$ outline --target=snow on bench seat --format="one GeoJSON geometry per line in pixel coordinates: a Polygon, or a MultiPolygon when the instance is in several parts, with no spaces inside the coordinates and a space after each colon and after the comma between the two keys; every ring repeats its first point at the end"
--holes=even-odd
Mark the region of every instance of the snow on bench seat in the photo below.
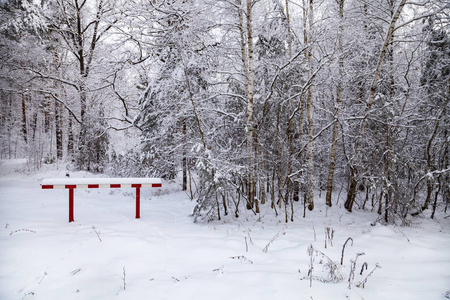
{"type": "Polygon", "coordinates": [[[148,187],[162,187],[162,183],[160,178],[57,178],[55,179],[43,179],[41,185],[43,189],[54,189],[77,188],[125,188],[148,187]]]}

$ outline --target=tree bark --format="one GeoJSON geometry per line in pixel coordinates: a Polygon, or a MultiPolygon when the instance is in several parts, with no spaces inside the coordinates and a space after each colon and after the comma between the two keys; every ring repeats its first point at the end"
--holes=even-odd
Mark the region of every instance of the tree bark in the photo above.
{"type": "Polygon", "coordinates": [[[356,179],[356,172],[358,172],[354,169],[351,169],[350,172],[350,180],[349,189],[347,195],[347,199],[344,205],[344,206],[350,213],[352,210],[353,205],[356,195],[357,182],[356,179]]]}
{"type": "Polygon", "coordinates": [[[68,136],[67,151],[67,155],[69,156],[73,156],[74,154],[74,140],[73,129],[72,120],[70,116],[69,115],[68,126],[68,136]]]}
{"type": "Polygon", "coordinates": [[[23,93],[22,96],[22,129],[23,137],[26,144],[28,141],[27,121],[26,104],[26,97],[23,93]]]}
{"type": "MultiPolygon", "coordinates": [[[[338,77],[339,75],[336,91],[336,97],[335,118],[338,118],[339,113],[341,105],[341,97],[343,85],[344,60],[343,55],[343,43],[342,38],[343,32],[344,10],[344,0],[336,0],[339,7],[339,21],[338,44],[338,77]]],[[[335,167],[337,147],[338,123],[337,121],[333,126],[332,141],[332,145],[330,153],[330,161],[327,180],[326,205],[330,207],[332,206],[332,195],[335,167]]]]}
{"type": "MultiPolygon", "coordinates": [[[[308,86],[307,99],[307,115],[309,128],[308,141],[308,167],[309,179],[308,186],[309,184],[308,199],[308,208],[310,211],[314,209],[314,163],[313,140],[313,134],[314,126],[313,128],[312,107],[312,85],[308,86]]],[[[308,34],[309,38],[308,60],[308,75],[310,79],[312,75],[312,44],[311,46],[312,38],[313,16],[313,0],[309,0],[309,30],[308,34]]]]}
{"type": "MultiPolygon", "coordinates": [[[[59,101],[55,100],[60,97],[56,92],[53,98],[54,98],[54,113],[55,131],[56,153],[56,159],[62,159],[63,157],[63,118],[62,107],[59,101]]],[[[59,65],[59,56],[56,50],[53,53],[53,62],[56,67],[60,66],[59,65]]],[[[60,86],[59,82],[55,81],[54,87],[56,91],[60,86]]]]}
{"type": "Polygon", "coordinates": [[[56,144],[56,155],[57,159],[62,159],[63,157],[63,139],[62,122],[62,118],[61,109],[60,105],[58,101],[55,101],[55,124],[56,144]]]}
{"type": "Polygon", "coordinates": [[[289,58],[293,57],[292,56],[292,38],[291,33],[290,18],[289,1],[290,0],[285,0],[286,12],[286,16],[288,35],[288,48],[289,58]]]}
{"type": "Polygon", "coordinates": [[[183,191],[187,190],[187,157],[186,133],[186,129],[187,131],[186,125],[186,121],[184,118],[182,121],[183,146],[182,169],[183,174],[182,175],[182,189],[183,191]]]}
{"type": "Polygon", "coordinates": [[[248,70],[247,89],[247,124],[246,122],[247,130],[247,145],[248,167],[248,202],[247,207],[252,209],[255,201],[254,188],[255,183],[254,180],[254,154],[253,150],[254,146],[254,136],[253,113],[253,104],[254,82],[254,67],[253,46],[252,11],[252,0],[247,0],[247,12],[246,16],[247,28],[248,70]]]}
{"type": "MultiPolygon", "coordinates": [[[[287,132],[289,152],[288,161],[288,170],[286,176],[285,182],[286,190],[285,197],[285,201],[292,201],[291,196],[293,189],[294,184],[291,175],[293,170],[294,154],[294,137],[293,118],[289,117],[287,127],[287,132]]],[[[292,57],[292,44],[291,29],[290,20],[289,1],[287,0],[285,1],[286,9],[286,16],[288,35],[288,49],[289,61],[292,57]]],[[[289,116],[291,116],[294,110],[293,97],[288,97],[290,98],[289,103],[289,116]]]]}

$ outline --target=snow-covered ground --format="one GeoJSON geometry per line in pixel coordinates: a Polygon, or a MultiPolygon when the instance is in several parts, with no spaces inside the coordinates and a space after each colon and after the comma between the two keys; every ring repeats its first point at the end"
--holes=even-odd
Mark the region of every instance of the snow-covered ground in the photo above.
{"type": "MultiPolygon", "coordinates": [[[[163,189],[142,188],[141,193],[141,219],[134,219],[135,199],[134,189],[105,189],[75,190],[75,222],[68,223],[68,190],[40,190],[41,179],[64,177],[66,172],[63,168],[30,173],[24,171],[23,161],[2,161],[0,168],[0,299],[209,299],[378,299],[413,300],[450,299],[450,218],[439,212],[434,221],[422,216],[414,220],[412,227],[370,226],[377,216],[373,213],[357,211],[350,214],[338,205],[326,210],[322,199],[316,199],[316,209],[302,218],[303,209],[299,205],[295,222],[287,224],[273,216],[273,211],[263,209],[260,220],[243,211],[239,220],[230,218],[208,223],[196,223],[189,217],[194,205],[183,192],[177,191],[172,184],[163,183],[163,189]],[[365,253],[357,258],[354,277],[349,284],[349,274],[357,253],[365,253]],[[329,266],[336,267],[334,279],[343,278],[336,283],[329,282],[329,266]],[[342,267],[340,263],[343,245],[350,236],[354,240],[347,243],[342,267]],[[376,266],[380,265],[367,280],[365,286],[357,287],[376,266]],[[312,257],[312,288],[308,277],[312,257]],[[360,275],[361,268],[366,261],[368,268],[360,275]],[[330,231],[330,238],[326,240],[327,227],[330,231]],[[311,244],[314,250],[310,257],[311,244]]],[[[95,175],[77,172],[70,177],[90,177],[95,175]]]]}

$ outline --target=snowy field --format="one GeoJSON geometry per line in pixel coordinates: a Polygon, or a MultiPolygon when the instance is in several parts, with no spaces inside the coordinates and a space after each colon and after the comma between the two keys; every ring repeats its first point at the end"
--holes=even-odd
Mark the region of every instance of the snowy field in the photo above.
{"type": "MultiPolygon", "coordinates": [[[[412,227],[370,226],[377,217],[375,213],[356,211],[350,214],[338,205],[326,211],[323,199],[316,199],[316,209],[302,218],[303,210],[299,205],[295,222],[287,224],[275,218],[272,211],[264,211],[259,219],[242,210],[239,220],[230,218],[208,223],[194,223],[189,216],[195,204],[185,194],[166,182],[161,189],[143,188],[141,192],[141,219],[135,219],[135,189],[103,189],[75,190],[75,222],[68,223],[68,190],[40,190],[41,179],[64,177],[65,169],[26,172],[23,161],[2,161],[0,167],[0,299],[197,299],[217,300],[222,299],[364,299],[426,300],[450,298],[450,218],[438,211],[435,221],[423,216],[414,219],[412,227]],[[348,282],[354,260],[358,253],[365,253],[357,258],[352,279],[348,282]],[[354,240],[347,243],[341,267],[342,246],[350,236],[354,240]],[[312,263],[312,288],[308,274],[312,263]],[[334,276],[330,277],[330,267],[335,269],[334,276]],[[368,266],[360,276],[364,262],[368,266]],[[329,227],[330,238],[325,237],[329,227]]],[[[77,172],[70,177],[91,177],[95,175],[77,172]]]]}

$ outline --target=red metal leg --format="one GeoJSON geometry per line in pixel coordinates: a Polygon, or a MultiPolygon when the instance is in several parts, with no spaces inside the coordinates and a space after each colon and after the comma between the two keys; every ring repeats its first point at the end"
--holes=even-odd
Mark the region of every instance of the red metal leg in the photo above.
{"type": "Polygon", "coordinates": [[[140,217],[140,187],[136,187],[136,218],[139,219],[140,217]]]}
{"type": "Polygon", "coordinates": [[[69,188],[69,222],[73,222],[74,220],[74,190],[73,188],[69,188]]]}

